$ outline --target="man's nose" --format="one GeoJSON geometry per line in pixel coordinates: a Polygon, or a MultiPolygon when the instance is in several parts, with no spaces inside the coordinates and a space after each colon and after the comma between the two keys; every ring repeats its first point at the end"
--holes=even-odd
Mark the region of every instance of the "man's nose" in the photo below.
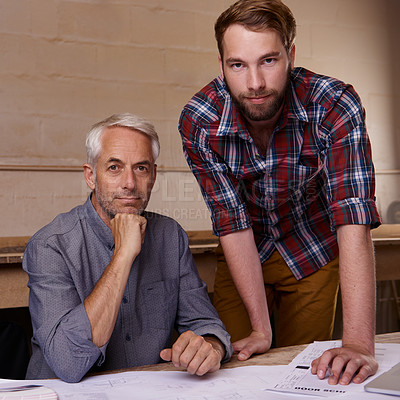
{"type": "Polygon", "coordinates": [[[254,91],[258,91],[264,89],[265,87],[265,80],[262,72],[258,67],[254,67],[249,69],[248,78],[248,90],[254,91]]]}
{"type": "Polygon", "coordinates": [[[122,183],[124,188],[131,190],[132,190],[135,188],[136,184],[136,180],[134,172],[130,169],[126,169],[124,172],[123,177],[123,181],[122,183]]]}

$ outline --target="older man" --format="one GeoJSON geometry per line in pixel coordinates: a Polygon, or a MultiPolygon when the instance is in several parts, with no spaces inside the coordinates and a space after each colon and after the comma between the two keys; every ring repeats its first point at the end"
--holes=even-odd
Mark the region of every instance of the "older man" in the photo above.
{"type": "Polygon", "coordinates": [[[185,367],[189,373],[200,375],[218,370],[221,362],[230,358],[232,351],[228,334],[209,301],[205,285],[199,278],[189,249],[187,236],[179,225],[170,218],[145,211],[156,176],[155,161],[159,152],[158,136],[150,123],[131,114],[114,115],[94,125],[87,138],[87,162],[84,166],[84,177],[92,192],[85,204],[57,217],[32,237],[27,246],[22,265],[29,276],[30,308],[33,326],[32,353],[26,379],[39,379],[57,377],[69,382],[77,382],[89,371],[104,371],[172,360],[175,366],[185,367]],[[171,343],[174,326],[180,334],[171,349],[171,343]]]}

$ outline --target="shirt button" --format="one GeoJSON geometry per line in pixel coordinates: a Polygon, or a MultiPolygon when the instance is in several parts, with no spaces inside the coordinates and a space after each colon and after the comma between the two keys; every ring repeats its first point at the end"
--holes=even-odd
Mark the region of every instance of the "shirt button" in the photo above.
{"type": "Polygon", "coordinates": [[[128,303],[128,301],[127,297],[124,296],[122,300],[123,303],[126,304],[128,303]]]}
{"type": "Polygon", "coordinates": [[[126,337],[126,341],[130,341],[131,340],[131,336],[128,334],[127,333],[125,339],[126,337]]]}

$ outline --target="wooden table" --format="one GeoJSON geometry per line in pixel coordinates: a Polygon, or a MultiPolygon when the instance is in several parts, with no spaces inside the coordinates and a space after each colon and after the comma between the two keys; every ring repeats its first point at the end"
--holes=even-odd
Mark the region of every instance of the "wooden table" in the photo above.
{"type": "Polygon", "coordinates": [[[400,224],[384,224],[372,231],[376,262],[376,276],[378,281],[393,280],[400,280],[400,224]]]}
{"type": "MultiPolygon", "coordinates": [[[[6,237],[0,238],[0,309],[5,308],[24,307],[28,306],[28,296],[29,292],[27,287],[28,277],[21,267],[22,258],[25,247],[29,237],[6,237]]],[[[377,273],[377,280],[381,281],[386,280],[400,280],[400,224],[384,225],[372,231],[376,259],[377,273]]],[[[206,283],[210,292],[213,292],[214,279],[216,268],[216,263],[215,250],[218,244],[218,238],[212,235],[211,231],[188,231],[189,245],[194,257],[201,277],[206,283]]]]}
{"type": "Polygon", "coordinates": [[[22,269],[22,256],[29,238],[30,237],[5,237],[0,239],[0,308],[7,308],[26,307],[28,304],[29,289],[27,288],[28,278],[27,274],[22,269]]]}
{"type": "MultiPolygon", "coordinates": [[[[234,368],[243,366],[288,365],[297,355],[307,347],[306,343],[305,345],[300,345],[271,349],[266,354],[256,355],[245,361],[239,361],[235,355],[234,355],[230,361],[222,365],[222,368],[234,368]]],[[[174,371],[179,370],[169,362],[168,363],[164,363],[131,368],[122,370],[114,371],[112,372],[137,371],[174,371]]],[[[400,343],[400,332],[395,332],[393,333],[382,334],[376,336],[376,343],[400,343]]]]}

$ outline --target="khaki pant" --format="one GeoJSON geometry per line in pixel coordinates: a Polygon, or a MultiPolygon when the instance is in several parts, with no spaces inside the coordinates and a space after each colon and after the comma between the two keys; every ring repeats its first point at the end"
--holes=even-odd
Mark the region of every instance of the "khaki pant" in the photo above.
{"type": "MultiPolygon", "coordinates": [[[[339,282],[339,273],[338,258],[332,261],[316,272],[300,280],[296,280],[278,251],[274,251],[270,258],[262,264],[265,289],[270,315],[274,307],[278,315],[274,318],[275,324],[275,346],[280,347],[308,343],[318,340],[330,340],[332,336],[339,282]]],[[[251,325],[245,308],[233,282],[223,254],[222,247],[218,246],[217,253],[218,262],[214,288],[214,305],[232,338],[232,342],[236,341],[249,335],[251,331],[251,325]]]]}

